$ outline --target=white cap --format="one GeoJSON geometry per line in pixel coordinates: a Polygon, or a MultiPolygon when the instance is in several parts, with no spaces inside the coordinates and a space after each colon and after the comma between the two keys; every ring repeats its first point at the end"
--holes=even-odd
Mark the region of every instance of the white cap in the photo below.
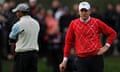
{"type": "Polygon", "coordinates": [[[29,10],[29,6],[25,3],[21,3],[17,5],[16,8],[13,9],[12,12],[23,11],[28,12],[29,10]]]}
{"type": "Polygon", "coordinates": [[[79,5],[79,10],[84,9],[82,8],[89,10],[91,8],[89,3],[87,2],[81,2],[79,5]]]}
{"type": "Polygon", "coordinates": [[[37,0],[29,0],[29,2],[37,2],[37,0]]]}

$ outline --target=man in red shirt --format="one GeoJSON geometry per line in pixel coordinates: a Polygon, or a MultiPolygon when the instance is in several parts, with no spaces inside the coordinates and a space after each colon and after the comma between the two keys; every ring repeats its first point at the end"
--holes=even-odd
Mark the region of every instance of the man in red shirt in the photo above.
{"type": "Polygon", "coordinates": [[[71,48],[75,47],[75,52],[78,58],[77,65],[77,72],[104,72],[104,66],[103,57],[103,53],[105,53],[109,48],[112,43],[116,37],[116,32],[111,28],[105,24],[105,23],[98,19],[90,17],[90,4],[87,2],[81,2],[79,5],[79,10],[80,18],[76,19],[72,21],[71,22],[66,35],[65,41],[64,54],[64,58],[61,64],[60,65],[60,71],[63,72],[65,70],[68,58],[71,48]],[[104,34],[108,37],[107,38],[106,42],[104,46],[102,46],[100,38],[102,32],[104,34]]]}

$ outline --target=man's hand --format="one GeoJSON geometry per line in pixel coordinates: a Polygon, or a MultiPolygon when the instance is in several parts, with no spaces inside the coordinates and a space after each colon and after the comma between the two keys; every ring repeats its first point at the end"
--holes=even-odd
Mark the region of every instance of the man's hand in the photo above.
{"type": "Polygon", "coordinates": [[[14,56],[11,54],[10,54],[7,56],[8,60],[13,60],[14,56]]]}
{"type": "Polygon", "coordinates": [[[64,61],[59,65],[60,71],[60,72],[64,72],[64,71],[66,68],[67,63],[68,62],[64,61]]]}
{"type": "Polygon", "coordinates": [[[100,55],[104,54],[109,48],[109,47],[105,45],[106,46],[104,46],[101,48],[99,50],[97,54],[100,55]]]}

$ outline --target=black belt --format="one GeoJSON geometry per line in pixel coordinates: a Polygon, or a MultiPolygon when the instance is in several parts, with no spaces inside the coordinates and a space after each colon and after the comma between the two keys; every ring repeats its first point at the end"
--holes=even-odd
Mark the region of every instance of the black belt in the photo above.
{"type": "Polygon", "coordinates": [[[16,54],[26,54],[37,53],[39,51],[35,50],[31,50],[31,51],[20,52],[16,52],[16,54]]]}

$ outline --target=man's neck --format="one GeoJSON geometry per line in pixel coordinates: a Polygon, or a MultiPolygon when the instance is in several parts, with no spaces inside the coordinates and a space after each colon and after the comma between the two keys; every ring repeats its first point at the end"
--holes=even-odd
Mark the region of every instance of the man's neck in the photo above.
{"type": "Polygon", "coordinates": [[[87,23],[90,19],[90,15],[88,18],[82,19],[80,16],[80,20],[85,23],[87,23]]]}

